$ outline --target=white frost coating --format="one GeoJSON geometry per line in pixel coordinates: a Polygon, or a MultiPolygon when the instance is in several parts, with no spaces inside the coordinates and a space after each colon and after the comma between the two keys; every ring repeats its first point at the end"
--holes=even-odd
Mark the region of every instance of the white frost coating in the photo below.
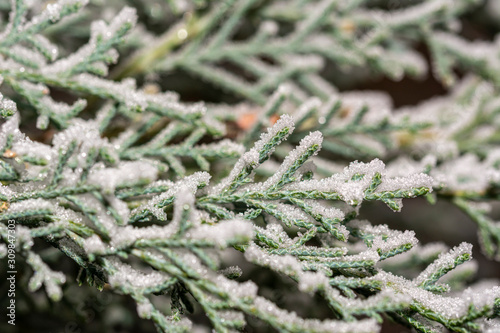
{"type": "Polygon", "coordinates": [[[18,128],[19,126],[20,117],[19,113],[16,113],[2,125],[0,131],[0,147],[4,147],[8,136],[11,135],[13,136],[13,140],[14,142],[21,139],[25,137],[25,135],[20,132],[18,128]]]}
{"type": "Polygon", "coordinates": [[[46,54],[46,55],[50,61],[54,61],[58,57],[59,53],[58,47],[54,44],[49,41],[45,36],[37,34],[33,37],[36,42],[41,49],[43,49],[46,54]]]}
{"type": "MultiPolygon", "coordinates": [[[[51,113],[55,115],[59,115],[64,117],[73,112],[74,109],[83,109],[86,105],[87,101],[83,99],[79,99],[72,105],[61,102],[57,102],[53,100],[50,96],[45,95],[39,99],[40,104],[44,105],[44,108],[50,110],[50,114],[51,113]]],[[[49,120],[49,114],[40,114],[37,120],[37,128],[41,129],[45,129],[47,127],[49,120]]]]}
{"type": "MultiPolygon", "coordinates": [[[[136,134],[139,128],[140,124],[137,122],[138,123],[133,123],[123,131],[116,137],[111,140],[113,147],[117,150],[123,149],[122,147],[123,143],[130,139],[132,137],[136,134]]],[[[146,122],[150,121],[153,116],[154,118],[154,115],[149,113],[145,113],[147,114],[144,114],[142,119],[145,123],[146,122]]]]}
{"type": "Polygon", "coordinates": [[[218,275],[215,277],[210,277],[217,285],[219,287],[234,301],[241,302],[241,298],[246,298],[253,299],[257,296],[257,292],[258,288],[256,284],[251,281],[248,281],[241,283],[228,279],[222,275],[218,275]]]}
{"type": "Polygon", "coordinates": [[[327,159],[322,158],[317,156],[316,156],[311,159],[318,170],[322,171],[322,173],[331,174],[338,173],[342,172],[345,166],[344,164],[338,163],[333,162],[327,159]]]}
{"type": "Polygon", "coordinates": [[[245,322],[245,318],[243,313],[241,312],[233,311],[229,311],[225,310],[227,311],[221,311],[217,312],[218,316],[220,316],[222,322],[226,321],[245,322]]]}
{"type": "Polygon", "coordinates": [[[263,146],[269,142],[276,134],[285,128],[289,128],[288,135],[292,133],[294,129],[294,123],[292,117],[288,115],[282,115],[280,118],[272,127],[268,128],[266,133],[261,134],[260,140],[255,143],[254,147],[250,150],[258,152],[262,150],[263,146]]]}
{"type": "Polygon", "coordinates": [[[273,36],[279,31],[279,27],[277,23],[274,21],[264,21],[259,27],[259,32],[261,32],[266,35],[273,36]]]}
{"type": "Polygon", "coordinates": [[[169,275],[163,272],[150,269],[147,271],[140,271],[127,264],[123,263],[116,258],[108,258],[109,262],[113,265],[116,271],[109,275],[109,282],[113,288],[120,287],[139,289],[144,289],[154,287],[160,285],[171,278],[169,275]]]}
{"type": "MultiPolygon", "coordinates": [[[[168,142],[165,138],[166,136],[170,136],[170,133],[175,131],[177,129],[183,125],[177,121],[172,121],[157,134],[156,134],[152,140],[151,139],[147,145],[147,146],[154,147],[158,147],[162,146],[168,142]]],[[[125,135],[121,134],[119,135],[124,137],[123,138],[119,140],[114,140],[113,142],[115,143],[122,142],[124,139],[129,137],[130,135],[135,133],[135,130],[131,130],[130,126],[126,132],[130,132],[125,135]]],[[[147,115],[143,116],[147,117],[147,115]]]]}
{"type": "Polygon", "coordinates": [[[344,219],[345,215],[343,211],[337,208],[333,207],[327,207],[320,203],[315,200],[307,200],[306,203],[312,207],[312,213],[315,214],[319,214],[327,218],[332,219],[336,219],[341,221],[344,219]]]}
{"type": "Polygon", "coordinates": [[[410,244],[412,248],[419,241],[416,239],[414,231],[407,230],[396,237],[391,237],[385,240],[382,239],[382,237],[376,237],[373,241],[372,248],[380,250],[384,253],[385,252],[389,252],[403,245],[410,244]]]}
{"type": "Polygon", "coordinates": [[[436,0],[409,7],[410,8],[400,9],[383,15],[382,19],[390,25],[396,27],[403,24],[405,25],[415,23],[420,21],[425,17],[432,17],[434,13],[439,13],[439,12],[453,7],[453,1],[447,0],[436,0]]]}
{"type": "Polygon", "coordinates": [[[392,103],[390,96],[388,94],[375,91],[354,91],[341,94],[342,108],[346,117],[342,119],[335,117],[335,124],[338,126],[342,126],[342,124],[352,121],[358,111],[365,105],[369,108],[363,117],[362,123],[371,124],[379,122],[391,115],[392,103]]]}
{"type": "Polygon", "coordinates": [[[243,220],[232,220],[228,221],[222,221],[212,226],[206,224],[190,230],[189,233],[192,239],[204,239],[213,241],[221,248],[227,247],[228,241],[241,237],[249,239],[253,238],[253,225],[247,221],[243,220]]]}
{"type": "Polygon", "coordinates": [[[319,289],[325,289],[329,284],[329,278],[321,272],[310,272],[304,271],[301,262],[291,255],[275,255],[267,253],[254,243],[253,243],[245,250],[245,258],[249,261],[265,267],[269,267],[274,271],[296,278],[299,282],[299,290],[312,293],[319,289]]]}
{"type": "Polygon", "coordinates": [[[153,311],[154,309],[153,305],[149,300],[145,298],[141,298],[141,299],[137,301],[137,312],[140,318],[146,319],[150,319],[153,311]]]}
{"type": "Polygon", "coordinates": [[[158,173],[157,168],[150,163],[142,161],[125,161],[120,163],[117,168],[104,168],[102,169],[92,168],[87,179],[89,184],[101,185],[108,193],[113,193],[117,185],[129,183],[136,183],[144,179],[151,181],[156,180],[158,173]]]}
{"type": "Polygon", "coordinates": [[[165,226],[154,225],[146,227],[136,227],[129,225],[120,228],[116,228],[112,234],[112,238],[110,244],[114,247],[119,249],[124,248],[131,245],[135,242],[141,240],[168,239],[175,235],[179,228],[178,224],[172,222],[165,226]]]}
{"type": "Polygon", "coordinates": [[[302,101],[303,101],[310,97],[310,95],[303,90],[305,89],[303,89],[293,82],[291,81],[286,83],[290,90],[290,95],[293,95],[297,100],[302,101]]]}
{"type": "Polygon", "coordinates": [[[147,187],[148,188],[152,188],[161,186],[165,186],[168,188],[169,188],[175,185],[175,182],[168,180],[161,179],[150,183],[147,187]]]}
{"type": "Polygon", "coordinates": [[[467,254],[472,258],[472,244],[467,243],[463,242],[459,246],[455,247],[447,253],[440,254],[437,260],[436,260],[431,264],[416,278],[414,280],[415,285],[419,285],[423,283],[434,273],[443,268],[448,267],[454,267],[454,261],[460,256],[467,254]]]}
{"type": "Polygon", "coordinates": [[[409,244],[413,247],[418,244],[418,240],[415,236],[415,232],[407,230],[403,232],[396,230],[392,230],[387,227],[387,225],[378,225],[376,226],[368,225],[361,228],[366,234],[370,234],[376,236],[373,240],[371,248],[381,250],[382,254],[383,253],[389,252],[403,245],[409,244]],[[386,239],[383,239],[383,235],[387,237],[386,239]]]}
{"type": "Polygon", "coordinates": [[[73,222],[81,224],[85,224],[88,219],[83,213],[77,212],[71,209],[67,209],[62,207],[58,205],[58,206],[55,207],[55,211],[53,212],[53,216],[54,216],[61,222],[66,223],[70,221],[73,222]]]}
{"type": "Polygon", "coordinates": [[[237,266],[231,266],[217,272],[227,277],[228,276],[241,276],[242,274],[243,273],[241,268],[237,266]]]}
{"type": "Polygon", "coordinates": [[[8,209],[9,213],[20,213],[29,210],[34,210],[32,209],[40,210],[44,209],[47,210],[52,211],[55,209],[54,205],[50,202],[44,199],[39,198],[37,199],[29,199],[17,202],[12,203],[8,209]]]}
{"type": "Polygon", "coordinates": [[[65,168],[62,172],[62,179],[60,183],[61,186],[68,187],[77,186],[78,181],[79,181],[81,176],[82,168],[71,169],[69,168],[65,168]]]}
{"type": "Polygon", "coordinates": [[[34,291],[38,290],[44,283],[47,294],[53,299],[58,300],[62,297],[62,291],[60,285],[64,283],[66,279],[64,274],[60,272],[55,272],[51,270],[49,266],[45,264],[41,258],[36,254],[30,251],[28,255],[27,262],[32,268],[35,274],[30,278],[29,285],[29,290],[34,291]]]}
{"type": "Polygon", "coordinates": [[[372,249],[370,249],[363,252],[353,255],[341,256],[343,257],[337,258],[329,258],[326,260],[333,261],[345,261],[349,262],[358,261],[372,261],[376,263],[380,260],[380,257],[376,250],[372,249]]]}
{"type": "Polygon", "coordinates": [[[146,203],[138,207],[131,212],[132,214],[136,214],[142,211],[147,210],[151,211],[155,217],[161,220],[166,220],[166,215],[164,211],[156,206],[159,203],[165,200],[175,197],[181,188],[187,188],[194,194],[197,190],[198,187],[204,184],[208,184],[211,176],[206,172],[197,172],[192,175],[186,177],[177,182],[175,187],[170,189],[163,193],[154,197],[146,203]]]}
{"type": "Polygon", "coordinates": [[[378,159],[375,159],[369,163],[353,162],[340,173],[335,174],[331,177],[319,180],[311,180],[293,183],[285,186],[286,190],[311,191],[315,190],[329,193],[334,192],[338,193],[345,202],[351,205],[358,205],[364,199],[365,191],[372,183],[372,179],[376,173],[380,173],[382,177],[382,181],[375,191],[376,192],[401,190],[409,190],[413,188],[426,187],[432,190],[433,179],[425,174],[416,174],[404,177],[396,178],[385,178],[384,163],[378,159]],[[358,179],[352,179],[355,175],[358,179]]]}
{"type": "MultiPolygon", "coordinates": [[[[118,30],[126,24],[130,24],[135,25],[137,18],[134,8],[125,7],[113,20],[109,25],[102,21],[96,21],[91,24],[91,36],[89,42],[73,53],[66,58],[61,59],[48,66],[42,67],[41,71],[45,74],[56,74],[68,71],[76,67],[94,54],[98,45],[98,40],[102,43],[104,43],[115,37],[118,30]]],[[[107,66],[103,63],[95,63],[94,66],[104,66],[105,73],[107,73],[107,66]]],[[[114,57],[113,52],[110,56],[114,57]]]]}
{"type": "MultiPolygon", "coordinates": [[[[78,198],[82,203],[88,207],[90,207],[96,211],[96,216],[100,223],[108,232],[113,233],[117,226],[115,218],[111,216],[104,206],[101,201],[91,194],[87,193],[88,194],[81,194],[78,198]]],[[[88,221],[91,223],[93,222],[88,221]]]]}
{"type": "Polygon", "coordinates": [[[494,167],[498,162],[500,166],[500,148],[496,148],[489,151],[484,161],[487,166],[494,167]]]}
{"type": "Polygon", "coordinates": [[[46,60],[44,56],[37,51],[35,50],[29,49],[23,46],[18,45],[14,45],[10,47],[10,51],[18,57],[21,58],[28,63],[32,64],[37,67],[43,68],[46,64],[46,60]]]}
{"type": "MultiPolygon", "coordinates": [[[[405,252],[393,257],[388,258],[381,263],[382,267],[384,267],[384,265],[397,266],[413,260],[412,258],[417,258],[418,261],[430,261],[430,258],[437,258],[439,254],[449,250],[447,246],[442,243],[427,243],[429,244],[421,245],[418,244],[412,247],[409,251],[405,252]]],[[[467,263],[459,266],[451,272],[442,278],[444,279],[454,272],[459,269],[467,263]]]]}
{"type": "Polygon", "coordinates": [[[354,226],[360,228],[360,229],[369,234],[378,235],[393,235],[399,233],[399,231],[395,230],[391,230],[388,226],[384,224],[382,225],[373,225],[369,224],[369,222],[365,220],[357,220],[352,222],[356,222],[356,224],[352,223],[349,225],[354,226]]]}
{"type": "Polygon", "coordinates": [[[349,134],[349,141],[354,143],[357,145],[365,147],[367,149],[372,151],[379,156],[384,157],[387,153],[387,149],[384,145],[384,144],[377,140],[365,134],[361,134],[353,133],[354,134],[349,134]]]}
{"type": "MultiPolygon", "coordinates": [[[[305,174],[309,173],[313,173],[314,174],[316,172],[317,168],[314,162],[310,160],[306,162],[301,166],[299,168],[295,173],[295,178],[298,180],[302,180],[305,174]]],[[[276,170],[276,169],[277,168],[273,169],[276,170]]],[[[278,166],[279,168],[279,163],[278,166]]]]}
{"type": "Polygon", "coordinates": [[[29,228],[22,225],[17,225],[16,228],[16,237],[17,243],[18,245],[22,245],[22,249],[29,250],[34,244],[33,238],[31,236],[31,232],[29,228]]]}
{"type": "MultiPolygon", "coordinates": [[[[496,318],[494,319],[484,319],[484,320],[481,324],[481,332],[486,333],[498,333],[500,330],[500,319],[496,318]]],[[[495,3],[493,2],[488,2],[491,3],[495,3]]]]}
{"type": "MultiPolygon", "coordinates": [[[[229,176],[220,181],[218,184],[210,188],[209,193],[212,195],[220,194],[226,188],[231,184],[245,167],[249,165],[253,165],[255,169],[259,164],[259,153],[268,142],[278,133],[285,128],[289,128],[288,134],[292,133],[294,129],[294,125],[292,117],[288,115],[282,115],[278,121],[270,128],[268,128],[266,133],[261,134],[260,140],[255,143],[254,147],[244,154],[241,157],[236,163],[229,176]]],[[[270,153],[274,151],[273,147],[270,153]]]]}
{"type": "Polygon", "coordinates": [[[387,58],[389,61],[389,65],[391,60],[397,61],[398,63],[407,68],[407,72],[411,71],[422,77],[426,74],[428,69],[427,60],[418,52],[411,50],[406,50],[404,53],[399,51],[388,51],[389,56],[387,58]]]}
{"type": "Polygon", "coordinates": [[[44,11],[38,15],[33,17],[32,19],[19,29],[24,31],[29,30],[32,26],[44,21],[49,20],[54,23],[61,19],[61,13],[63,9],[74,5],[78,5],[82,7],[88,4],[88,0],[59,0],[58,2],[52,3],[47,4],[44,11]]]}
{"type": "Polygon", "coordinates": [[[460,318],[466,315],[471,304],[475,310],[480,310],[483,306],[487,305],[491,307],[494,299],[500,297],[500,287],[486,288],[482,287],[477,290],[467,291],[458,297],[448,297],[434,294],[418,287],[414,283],[403,278],[381,270],[377,275],[368,279],[380,280],[390,288],[394,289],[399,292],[404,293],[412,297],[414,301],[446,318],[451,320],[460,318]]]}
{"type": "Polygon", "coordinates": [[[342,306],[354,311],[358,310],[375,309],[379,308],[380,304],[389,304],[394,307],[403,306],[408,306],[411,302],[412,298],[408,295],[396,292],[390,289],[385,289],[373,296],[371,296],[365,299],[358,299],[360,298],[351,299],[341,296],[336,296],[337,299],[341,300],[342,306]]]}
{"type": "Polygon", "coordinates": [[[415,174],[405,177],[387,178],[377,187],[376,192],[380,192],[402,190],[409,190],[424,187],[429,188],[432,192],[433,178],[425,174],[421,173],[419,174],[415,174]]]}
{"type": "Polygon", "coordinates": [[[325,60],[322,57],[314,55],[293,55],[289,54],[287,55],[283,55],[283,59],[287,66],[290,66],[290,68],[294,68],[308,70],[313,70],[317,71],[323,68],[325,60]]]}
{"type": "Polygon", "coordinates": [[[183,221],[183,216],[187,209],[189,214],[186,218],[195,226],[200,225],[200,221],[195,219],[193,212],[193,207],[195,203],[195,199],[194,195],[193,190],[186,185],[181,184],[178,189],[176,194],[176,198],[174,202],[174,211],[172,220],[171,224],[176,226],[180,226],[183,221]]]}
{"type": "Polygon", "coordinates": [[[203,150],[207,150],[219,152],[223,154],[231,154],[242,155],[245,151],[245,147],[241,144],[239,144],[233,141],[228,139],[225,139],[215,143],[197,145],[195,149],[203,150]]]}
{"type": "Polygon", "coordinates": [[[348,167],[344,168],[343,173],[336,174],[326,179],[305,181],[297,183],[292,183],[286,187],[288,190],[311,191],[316,190],[324,192],[337,192],[342,198],[346,202],[350,204],[358,204],[364,199],[364,191],[368,188],[372,181],[372,178],[377,172],[382,173],[384,168],[384,163],[377,158],[369,163],[353,162],[348,167]],[[362,179],[356,180],[351,180],[353,176],[358,174],[365,175],[362,179]]]}
{"type": "MultiPolygon", "coordinates": [[[[266,117],[265,114],[266,113],[276,105],[277,101],[281,99],[285,99],[286,100],[289,96],[291,92],[291,90],[288,84],[284,83],[283,82],[268,100],[265,105],[261,110],[261,112],[258,121],[260,124],[264,123],[269,119],[263,119],[263,117],[266,117]]],[[[261,60],[254,64],[256,65],[260,65],[262,67],[266,67],[264,66],[263,66],[261,60]]],[[[271,70],[268,68],[263,68],[262,71],[271,70]]]]}
{"type": "MultiPolygon", "coordinates": [[[[308,78],[309,82],[311,82],[314,87],[319,90],[326,94],[328,96],[330,96],[330,100],[334,99],[338,101],[338,92],[335,86],[333,85],[329,82],[318,75],[310,75],[308,78]]],[[[354,56],[354,52],[350,53],[354,56]]],[[[321,110],[319,110],[319,114],[321,114],[321,110]]],[[[313,36],[308,37],[312,39],[313,36]]],[[[328,103],[329,101],[325,102],[328,103]]]]}
{"type": "Polygon", "coordinates": [[[259,155],[257,151],[250,150],[241,157],[236,163],[229,175],[229,176],[223,179],[216,185],[212,187],[209,191],[211,195],[216,195],[222,193],[222,191],[230,185],[247,165],[253,165],[258,166],[259,155]]]}
{"type": "Polygon", "coordinates": [[[280,244],[285,247],[293,246],[294,242],[283,229],[283,226],[279,223],[268,223],[265,229],[255,225],[255,230],[265,235],[269,238],[280,244]]]}
{"type": "Polygon", "coordinates": [[[6,244],[2,244],[4,243],[0,244],[0,258],[4,258],[7,254],[7,248],[6,244]]]}
{"type": "Polygon", "coordinates": [[[420,173],[424,172],[427,166],[435,167],[437,160],[436,156],[431,155],[427,155],[419,161],[416,161],[403,156],[399,157],[386,166],[386,175],[392,177],[403,177],[412,174],[420,173]]]}
{"type": "MultiPolygon", "coordinates": [[[[312,214],[318,214],[324,217],[324,218],[342,221],[345,216],[344,212],[337,208],[333,207],[326,207],[320,203],[314,200],[307,200],[308,205],[312,206],[312,214]]],[[[336,227],[337,231],[343,235],[346,240],[348,239],[349,233],[348,229],[342,224],[337,224],[336,227]]]]}
{"type": "Polygon", "coordinates": [[[137,16],[135,8],[129,7],[124,7],[113,20],[106,29],[100,32],[105,36],[103,37],[108,37],[113,34],[120,29],[126,24],[135,25],[137,20],[137,16]]]}
{"type": "Polygon", "coordinates": [[[414,254],[419,256],[417,257],[424,259],[432,257],[434,257],[438,254],[442,253],[449,250],[447,246],[442,243],[428,243],[418,248],[418,254],[416,250],[414,254]]]}
{"type": "Polygon", "coordinates": [[[319,271],[317,272],[310,272],[306,271],[300,273],[299,290],[309,293],[313,293],[319,289],[325,289],[329,286],[330,280],[325,274],[319,271]]]}
{"type": "Polygon", "coordinates": [[[364,319],[352,322],[326,320],[322,321],[317,319],[303,319],[297,316],[295,312],[289,312],[279,308],[273,303],[262,297],[257,297],[254,302],[254,306],[261,312],[269,316],[278,318],[278,322],[286,326],[291,325],[303,327],[304,331],[330,333],[328,332],[345,333],[375,333],[380,332],[380,328],[374,319],[364,319]]]}
{"type": "Polygon", "coordinates": [[[23,81],[19,84],[26,90],[31,91],[36,94],[42,95],[46,95],[50,92],[49,91],[48,87],[44,84],[40,83],[35,83],[27,81],[23,81]]]}
{"type": "Polygon", "coordinates": [[[272,255],[268,254],[261,249],[253,243],[245,250],[245,258],[251,262],[268,267],[272,268],[272,270],[283,273],[287,275],[298,276],[302,271],[302,266],[300,262],[294,257],[290,255],[272,255]]]}
{"type": "Polygon", "coordinates": [[[121,224],[125,224],[128,222],[130,215],[130,211],[126,202],[123,201],[112,195],[108,196],[106,196],[106,199],[112,208],[114,208],[121,219],[121,224]]]}
{"type": "Polygon", "coordinates": [[[49,146],[35,141],[31,141],[27,136],[25,139],[14,142],[12,146],[12,150],[18,155],[25,156],[32,158],[37,158],[44,159],[50,162],[50,161],[57,156],[57,152],[56,152],[49,146]]]}
{"type": "Polygon", "coordinates": [[[100,89],[107,91],[125,104],[129,109],[138,108],[143,111],[148,106],[146,94],[139,92],[135,90],[136,85],[134,79],[125,79],[120,82],[116,82],[102,79],[96,76],[85,74],[81,74],[74,77],[79,84],[93,87],[95,89],[100,89]]]}
{"type": "Polygon", "coordinates": [[[452,161],[446,162],[441,165],[436,169],[432,170],[431,175],[438,181],[445,185],[447,190],[454,191],[476,192],[480,193],[486,190],[491,182],[495,180],[494,173],[488,172],[477,172],[477,170],[491,170],[484,162],[480,162],[478,158],[475,154],[466,154],[452,161]]]}
{"type": "Polygon", "coordinates": [[[95,234],[83,240],[83,246],[87,254],[105,254],[106,252],[106,245],[101,239],[98,235],[95,234]]]}
{"type": "Polygon", "coordinates": [[[187,265],[189,265],[191,269],[195,271],[200,276],[207,279],[214,279],[218,276],[215,273],[201,262],[200,258],[187,250],[182,250],[177,252],[177,254],[180,260],[187,265]]]}
{"type": "Polygon", "coordinates": [[[209,130],[219,134],[217,135],[223,136],[227,134],[226,125],[225,123],[217,119],[215,115],[207,112],[207,107],[202,103],[196,103],[192,105],[185,105],[193,111],[191,112],[198,112],[202,115],[201,120],[209,130]]]}
{"type": "MultiPolygon", "coordinates": [[[[97,149],[102,148],[106,148],[110,154],[116,154],[106,138],[101,138],[99,130],[99,124],[94,121],[87,121],[80,119],[74,119],[70,127],[54,136],[53,143],[55,151],[62,150],[64,153],[72,142],[77,142],[79,153],[77,157],[79,166],[85,166],[87,155],[91,148],[97,149]]],[[[57,163],[56,158],[53,163],[57,163]]]]}
{"type": "Polygon", "coordinates": [[[194,333],[193,323],[188,318],[184,317],[183,317],[179,320],[173,316],[167,316],[166,319],[170,321],[170,325],[174,327],[178,327],[182,329],[179,331],[192,332],[194,333]]]}
{"type": "Polygon", "coordinates": [[[141,111],[145,110],[149,104],[153,104],[157,108],[169,110],[173,113],[184,115],[193,114],[199,114],[204,115],[206,112],[206,108],[203,103],[195,103],[189,105],[178,103],[173,95],[168,93],[156,94],[148,94],[142,91],[136,90],[136,83],[134,79],[128,78],[119,82],[111,81],[89,74],[84,73],[75,76],[74,79],[77,84],[92,87],[92,89],[100,89],[109,92],[114,98],[122,103],[127,107],[131,109],[138,109],[141,111]]]}
{"type": "MultiPolygon", "coordinates": [[[[17,111],[17,106],[15,102],[3,96],[4,95],[0,93],[0,109],[6,110],[9,113],[15,114],[17,111]]],[[[1,85],[1,81],[0,83],[1,85]]]]}
{"type": "Polygon", "coordinates": [[[317,109],[321,106],[321,100],[317,97],[313,97],[303,102],[299,107],[293,115],[294,119],[294,122],[297,123],[303,121],[309,116],[310,116],[310,113],[317,109]]]}
{"type": "MultiPolygon", "coordinates": [[[[292,167],[294,163],[306,153],[308,149],[314,145],[322,146],[321,145],[323,139],[322,134],[318,131],[311,133],[301,140],[299,146],[290,152],[273,176],[269,177],[264,183],[255,185],[255,190],[260,191],[266,190],[273,186],[277,184],[286,172],[292,167]]],[[[318,148],[312,156],[316,155],[320,148],[318,148]]]]}
{"type": "Polygon", "coordinates": [[[5,196],[7,199],[11,199],[15,194],[15,192],[11,189],[8,187],[2,184],[0,184],[0,195],[5,196]]]}
{"type": "Polygon", "coordinates": [[[470,42],[456,35],[450,33],[438,32],[433,33],[433,37],[437,42],[441,43],[455,52],[466,55],[466,56],[471,58],[475,58],[474,60],[484,61],[488,62],[490,66],[498,69],[500,64],[499,60],[497,58],[496,54],[497,50],[497,46],[493,43],[487,43],[482,41],[476,42],[470,42]]]}
{"type": "Polygon", "coordinates": [[[494,304],[496,298],[500,298],[500,286],[498,286],[499,280],[497,279],[485,279],[477,282],[472,285],[463,291],[462,295],[459,295],[461,298],[475,305],[476,308],[480,308],[494,304]],[[483,294],[486,289],[490,292],[486,294],[483,294]]]}
{"type": "Polygon", "coordinates": [[[276,206],[276,210],[280,212],[285,215],[285,220],[284,222],[288,224],[292,224],[296,220],[300,220],[304,221],[313,222],[315,221],[311,216],[306,213],[301,209],[295,206],[277,202],[279,203],[272,203],[276,206]]]}
{"type": "MultiPolygon", "coordinates": [[[[331,96],[326,103],[323,103],[318,112],[318,120],[319,124],[326,124],[327,118],[327,117],[331,111],[338,102],[339,100],[339,96],[338,98],[337,94],[332,92],[330,95],[331,96]]],[[[330,86],[330,84],[327,85],[330,86]]]]}

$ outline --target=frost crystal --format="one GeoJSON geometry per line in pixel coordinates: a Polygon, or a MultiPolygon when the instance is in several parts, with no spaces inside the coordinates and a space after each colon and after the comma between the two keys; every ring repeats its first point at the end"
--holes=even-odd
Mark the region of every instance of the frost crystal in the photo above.
{"type": "MultiPolygon", "coordinates": [[[[215,195],[220,193],[231,184],[246,167],[250,167],[255,168],[259,166],[260,153],[266,145],[270,144],[270,141],[278,135],[282,131],[286,129],[288,130],[286,136],[294,130],[294,123],[292,117],[284,114],[276,123],[273,127],[269,128],[267,132],[261,135],[260,140],[256,142],[253,148],[242,156],[235,165],[228,177],[219,182],[219,184],[211,188],[211,194],[215,195]]],[[[271,155],[275,148],[273,147],[265,152],[271,155]]],[[[292,163],[291,159],[289,163],[292,163]]]]}
{"type": "Polygon", "coordinates": [[[110,277],[109,283],[115,288],[119,286],[131,286],[135,288],[141,289],[150,288],[160,284],[170,278],[167,274],[160,272],[152,270],[149,272],[143,272],[135,269],[129,265],[122,263],[116,259],[110,259],[110,263],[113,265],[116,270],[110,277]]]}
{"type": "MultiPolygon", "coordinates": [[[[273,176],[267,179],[263,184],[259,186],[256,190],[266,190],[270,187],[274,185],[284,177],[287,171],[291,169],[296,161],[302,158],[308,151],[311,147],[316,146],[320,147],[322,142],[322,136],[320,132],[315,132],[310,134],[301,140],[300,145],[287,156],[281,165],[276,171],[273,176]]],[[[314,152],[314,154],[317,154],[318,150],[317,148],[314,152]]]]}
{"type": "Polygon", "coordinates": [[[418,285],[424,283],[431,275],[440,270],[447,267],[454,267],[456,258],[466,255],[469,259],[472,255],[472,245],[467,243],[463,243],[446,253],[440,255],[439,258],[426,268],[414,281],[418,285]]]}
{"type": "Polygon", "coordinates": [[[227,247],[228,242],[239,237],[251,239],[253,235],[253,229],[252,225],[242,220],[234,220],[232,221],[220,221],[217,225],[213,226],[203,225],[191,231],[190,234],[191,238],[196,239],[203,239],[210,240],[217,244],[222,248],[227,247]]]}
{"type": "Polygon", "coordinates": [[[152,181],[157,178],[158,171],[156,167],[147,162],[137,161],[131,162],[123,162],[118,168],[92,169],[88,178],[90,184],[100,185],[108,192],[114,192],[117,185],[138,183],[142,180],[152,181]]]}

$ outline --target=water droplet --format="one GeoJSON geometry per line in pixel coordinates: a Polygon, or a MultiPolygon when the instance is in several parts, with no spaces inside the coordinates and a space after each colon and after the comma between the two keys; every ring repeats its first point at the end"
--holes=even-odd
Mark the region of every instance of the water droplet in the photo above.
{"type": "Polygon", "coordinates": [[[177,37],[181,40],[183,40],[187,38],[188,37],[188,33],[186,29],[179,29],[177,32],[177,37]]]}

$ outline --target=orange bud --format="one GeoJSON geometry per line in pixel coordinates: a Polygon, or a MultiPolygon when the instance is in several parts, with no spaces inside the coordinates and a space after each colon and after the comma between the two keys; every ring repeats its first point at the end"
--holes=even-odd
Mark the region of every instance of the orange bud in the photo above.
{"type": "Polygon", "coordinates": [[[9,149],[8,149],[3,153],[3,157],[8,158],[13,158],[17,156],[17,154],[9,149]]]}

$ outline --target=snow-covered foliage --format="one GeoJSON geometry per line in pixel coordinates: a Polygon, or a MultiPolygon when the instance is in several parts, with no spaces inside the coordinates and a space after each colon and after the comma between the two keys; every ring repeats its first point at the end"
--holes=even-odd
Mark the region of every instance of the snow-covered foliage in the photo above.
{"type": "MultiPolygon", "coordinates": [[[[137,318],[153,321],[158,332],[231,332],[243,330],[293,332],[379,332],[385,320],[422,332],[497,332],[500,326],[500,283],[495,279],[468,284],[478,268],[471,243],[421,243],[413,230],[395,230],[359,217],[366,202],[377,202],[397,213],[403,209],[403,201],[422,196],[430,202],[448,201],[476,222],[482,251],[495,266],[500,259],[500,226],[494,210],[500,196],[500,37],[490,41],[469,41],[460,31],[464,15],[478,10],[479,0],[377,1],[299,0],[159,1],[13,0],[1,5],[0,62],[0,258],[6,260],[15,242],[19,315],[45,310],[68,321],[67,311],[58,313],[58,300],[80,310],[70,289],[75,280],[87,290],[97,289],[133,300],[137,318]],[[379,75],[395,80],[433,76],[448,92],[415,105],[395,108],[388,93],[349,89],[358,82],[373,79],[379,75]],[[191,102],[190,90],[201,90],[206,101],[191,102]],[[51,302],[29,296],[43,288],[51,302]],[[269,286],[261,276],[269,276],[277,293],[268,296],[269,286]],[[13,242],[10,220],[17,224],[13,242]],[[334,67],[335,79],[327,73],[334,67]]],[[[130,308],[115,302],[115,316],[97,316],[103,321],[130,315],[130,308]]],[[[431,229],[440,223],[440,215],[430,220],[428,215],[420,220],[431,229]]],[[[493,0],[486,7],[492,21],[500,16],[493,0]]],[[[128,321],[129,331],[149,331],[128,321]]],[[[98,330],[113,330],[103,323],[98,330]]]]}

